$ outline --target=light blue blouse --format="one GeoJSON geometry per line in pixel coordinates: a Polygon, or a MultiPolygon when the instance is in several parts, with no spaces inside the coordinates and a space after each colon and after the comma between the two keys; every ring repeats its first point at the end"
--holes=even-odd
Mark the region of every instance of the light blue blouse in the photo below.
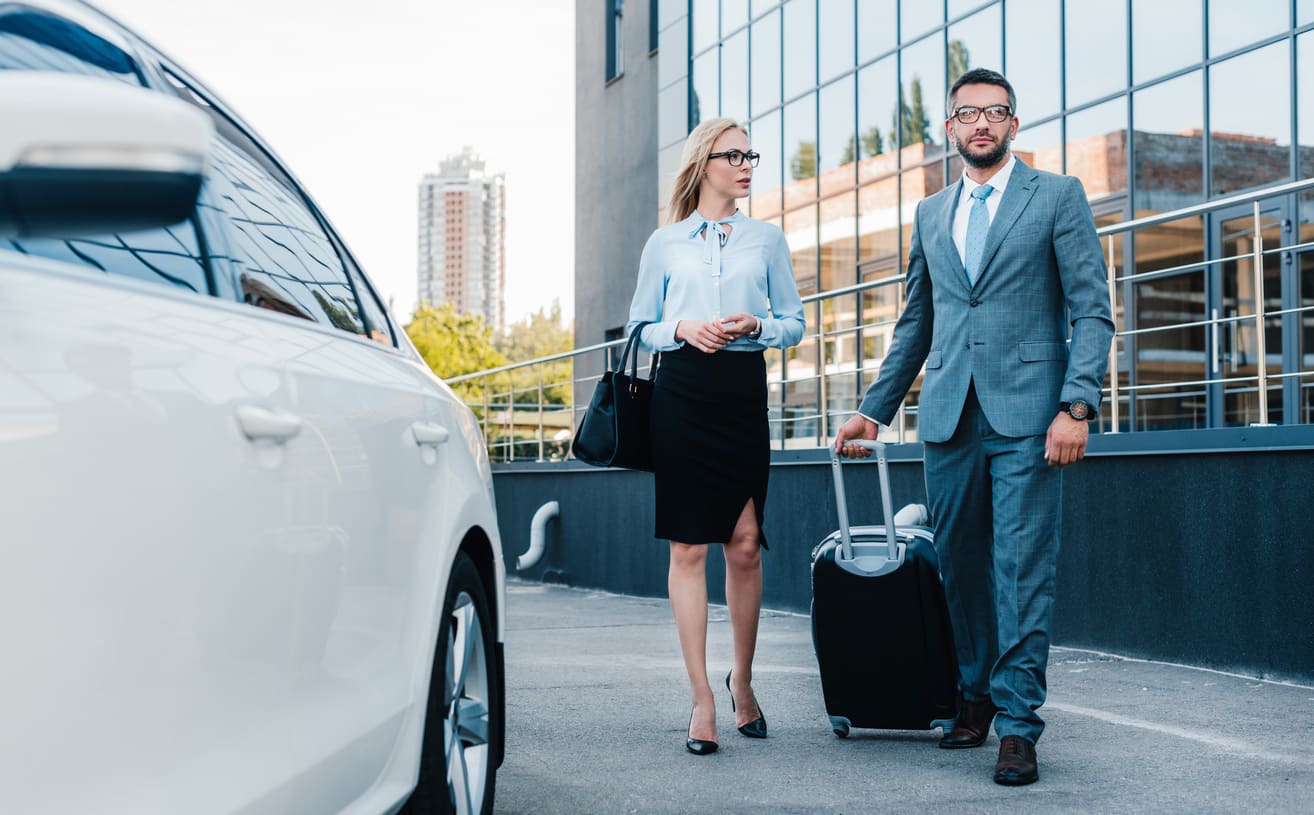
{"type": "Polygon", "coordinates": [[[799,344],[805,328],[804,312],[794,277],[791,258],[783,231],[773,224],[748,218],[737,210],[730,218],[710,222],[696,211],[688,219],[658,229],[650,236],[641,256],[637,285],[630,311],[627,337],[640,320],[654,321],[642,331],[641,343],[648,352],[671,351],[685,344],[674,337],[679,320],[710,321],[746,311],[762,320],[762,335],[756,340],[741,338],[726,346],[727,351],[756,351],[768,347],[785,348],[799,344]],[[720,227],[725,224],[732,226],[728,236],[720,227]],[[709,232],[705,240],[700,233],[706,226],[709,232]]]}

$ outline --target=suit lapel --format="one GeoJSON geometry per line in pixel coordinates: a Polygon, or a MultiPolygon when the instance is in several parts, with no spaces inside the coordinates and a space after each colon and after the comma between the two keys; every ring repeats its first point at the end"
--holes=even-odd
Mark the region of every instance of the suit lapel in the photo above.
{"type": "Polygon", "coordinates": [[[981,271],[976,282],[977,287],[988,273],[990,262],[1001,244],[1004,237],[1030,201],[1037,187],[1038,173],[1018,160],[1005,191],[998,210],[987,234],[981,261],[981,271]]]}
{"type": "Polygon", "coordinates": [[[941,254],[945,269],[956,269],[958,273],[954,277],[958,279],[964,291],[968,290],[968,283],[961,257],[953,240],[953,221],[962,186],[961,179],[944,193],[943,209],[939,214],[940,223],[944,225],[937,238],[936,247],[941,254]]]}

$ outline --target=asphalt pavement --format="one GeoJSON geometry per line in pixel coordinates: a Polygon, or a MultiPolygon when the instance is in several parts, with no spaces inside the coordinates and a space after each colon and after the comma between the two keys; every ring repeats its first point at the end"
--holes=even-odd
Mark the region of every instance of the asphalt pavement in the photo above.
{"type": "Polygon", "coordinates": [[[769,725],[770,738],[756,741],[737,734],[723,680],[731,661],[730,627],[724,607],[712,606],[709,625],[709,669],[717,696],[720,752],[697,757],[683,749],[689,711],[687,684],[668,604],[664,599],[638,598],[511,580],[508,590],[507,669],[507,758],[498,776],[496,812],[508,815],[589,815],[593,813],[898,813],[911,812],[1016,813],[1314,813],[1314,687],[1057,647],[1051,653],[1045,733],[1039,742],[1040,782],[1024,788],[1000,787],[991,778],[999,741],[993,736],[977,750],[938,750],[938,732],[855,731],[845,740],[832,735],[826,715],[806,616],[766,610],[761,623],[754,687],[769,725]]]}

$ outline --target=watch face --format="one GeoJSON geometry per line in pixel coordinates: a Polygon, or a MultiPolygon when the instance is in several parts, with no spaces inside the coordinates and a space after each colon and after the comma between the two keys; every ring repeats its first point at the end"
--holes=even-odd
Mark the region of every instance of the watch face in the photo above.
{"type": "Polygon", "coordinates": [[[1089,414],[1089,405],[1082,401],[1075,401],[1070,404],[1069,411],[1070,415],[1075,419],[1080,420],[1084,420],[1088,418],[1089,414]]]}

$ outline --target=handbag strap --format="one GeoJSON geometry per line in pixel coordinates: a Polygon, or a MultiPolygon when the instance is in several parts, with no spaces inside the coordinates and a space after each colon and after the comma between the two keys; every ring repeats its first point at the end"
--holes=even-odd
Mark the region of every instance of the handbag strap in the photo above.
{"type": "MultiPolygon", "coordinates": [[[[634,328],[625,347],[618,368],[623,373],[628,363],[630,368],[630,377],[631,381],[637,380],[637,372],[639,353],[639,341],[643,328],[653,323],[651,321],[641,321],[634,328]]],[[[654,354],[650,364],[649,382],[654,380],[659,354],[654,354]]]]}

